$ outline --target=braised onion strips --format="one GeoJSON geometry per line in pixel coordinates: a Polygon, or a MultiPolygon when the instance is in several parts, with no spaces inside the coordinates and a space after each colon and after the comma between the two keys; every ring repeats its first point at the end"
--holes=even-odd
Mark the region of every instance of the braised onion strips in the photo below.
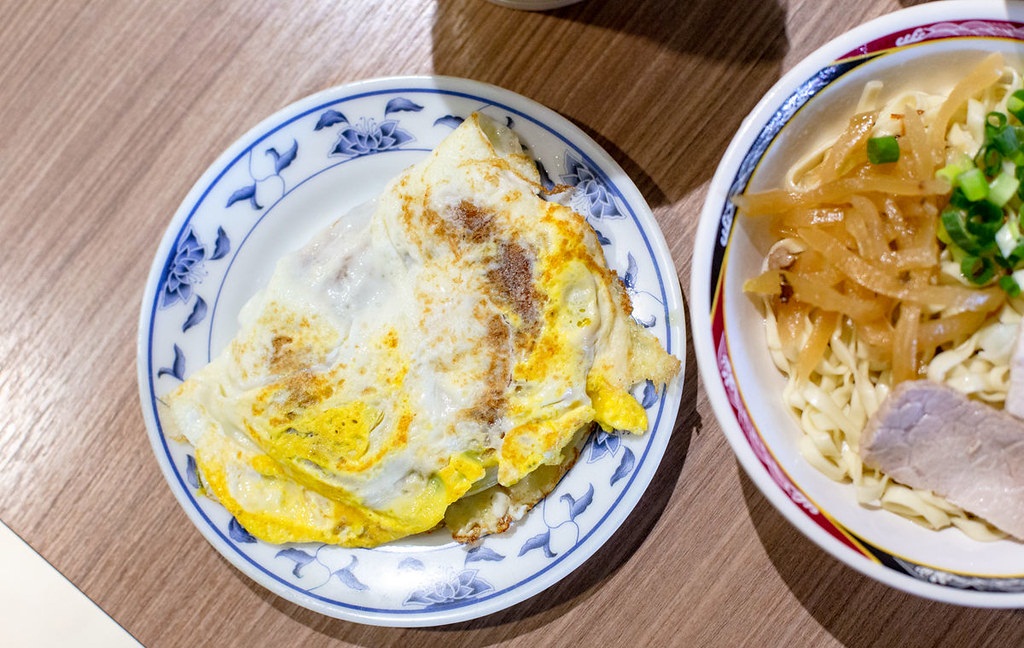
{"type": "MultiPolygon", "coordinates": [[[[924,377],[946,383],[978,399],[1000,406],[1006,394],[1010,348],[1024,305],[1012,283],[1015,262],[1024,263],[1024,246],[1020,259],[991,253],[999,225],[1011,221],[1018,241],[1024,241],[1018,221],[1020,197],[1015,193],[994,209],[1002,220],[994,225],[987,212],[976,218],[963,206],[963,231],[948,232],[949,210],[961,208],[969,179],[963,174],[976,167],[975,158],[993,147],[994,113],[1006,115],[1024,107],[1021,76],[997,54],[988,56],[943,96],[909,91],[871,106],[880,91],[877,83],[869,87],[844,131],[826,148],[813,152],[791,168],[782,187],[734,196],[740,214],[765,228],[774,242],[766,253],[761,274],[745,281],[744,290],[764,304],[768,347],[776,365],[787,375],[784,401],[799,415],[802,430],[801,451],[810,463],[833,479],[854,483],[861,504],[886,508],[935,529],[955,525],[976,539],[998,539],[1002,534],[938,496],[902,486],[861,463],[858,453],[860,431],[895,384],[924,377]],[[967,231],[992,235],[969,252],[955,241],[967,231]]],[[[1012,173],[1012,151],[986,170],[985,182],[1002,196],[1020,185],[1004,178],[1002,188],[994,186],[1001,172],[1012,173]]],[[[1020,168],[1024,170],[1024,146],[1019,147],[1020,168]]]]}

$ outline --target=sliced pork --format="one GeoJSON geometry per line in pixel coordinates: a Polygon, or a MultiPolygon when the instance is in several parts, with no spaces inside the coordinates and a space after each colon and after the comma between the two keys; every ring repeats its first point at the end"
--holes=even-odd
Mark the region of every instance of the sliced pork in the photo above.
{"type": "Polygon", "coordinates": [[[902,383],[896,387],[868,423],[862,436],[860,452],[865,463],[882,471],[896,481],[908,486],[932,491],[1019,539],[1024,539],[1024,422],[1009,413],[970,399],[954,389],[930,381],[922,380],[902,383]]]}

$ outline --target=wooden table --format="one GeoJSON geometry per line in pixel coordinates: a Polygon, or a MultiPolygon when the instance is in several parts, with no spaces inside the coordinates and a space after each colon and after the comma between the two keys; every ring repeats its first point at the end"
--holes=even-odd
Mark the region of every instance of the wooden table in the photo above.
{"type": "Polygon", "coordinates": [[[340,83],[386,75],[445,74],[491,82],[535,99],[574,121],[610,151],[643,191],[665,233],[686,291],[697,218],[712,171],[742,119],[777,78],[813,49],[864,20],[916,3],[911,0],[687,0],[594,0],[546,13],[517,12],[481,0],[136,2],[103,0],[50,3],[0,0],[0,310],[5,318],[0,342],[0,518],[146,646],[456,646],[515,645],[645,646],[1020,645],[1024,640],[1024,617],[1019,612],[963,609],[907,596],[867,579],[823,553],[777,514],[735,462],[700,386],[693,354],[688,355],[686,387],[673,443],[640,507],[599,554],[554,588],[492,617],[436,629],[394,629],[363,626],[324,617],[282,600],[249,580],[219,556],[188,521],[158,469],[144,429],[135,377],[137,320],[144,281],[159,238],[185,193],[222,150],[254,124],[297,98],[340,83]]]}

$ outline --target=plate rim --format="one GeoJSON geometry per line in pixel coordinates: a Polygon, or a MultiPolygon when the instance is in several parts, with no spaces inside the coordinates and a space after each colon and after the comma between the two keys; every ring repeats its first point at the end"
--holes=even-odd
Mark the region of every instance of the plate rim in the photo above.
{"type": "Polygon", "coordinates": [[[293,100],[241,134],[218,155],[193,184],[165,226],[151,262],[141,300],[136,349],[137,379],[146,432],[165,481],[192,525],[233,566],[249,578],[282,598],[331,617],[364,624],[398,627],[420,627],[448,624],[493,614],[544,591],[574,571],[600,549],[630,515],[646,491],[663,458],[679,408],[685,380],[686,338],[685,305],[678,279],[678,269],[648,203],[628,175],[604,148],[567,118],[536,101],[508,89],[475,80],[443,75],[405,75],[377,77],[339,84],[293,100]],[[372,94],[403,91],[424,92],[483,99],[526,118],[590,159],[609,178],[632,217],[652,259],[659,265],[666,313],[675,305],[681,315],[666,323],[667,343],[682,364],[679,376],[667,387],[658,410],[658,423],[649,434],[663,433],[663,441],[645,445],[645,457],[630,479],[636,484],[627,487],[586,537],[590,550],[577,551],[585,542],[581,539],[568,556],[531,574],[527,579],[484,601],[438,611],[363,610],[319,599],[278,580],[224,540],[219,530],[200,523],[181,477],[166,457],[166,440],[152,406],[157,398],[152,378],[155,365],[151,356],[152,327],[157,310],[158,288],[174,245],[211,189],[242,156],[275,131],[308,114],[330,105],[372,94]],[[646,457],[653,447],[658,456],[646,457]]]}
{"type": "MultiPolygon", "coordinates": [[[[721,233],[723,208],[739,164],[725,166],[726,161],[743,160],[770,117],[780,110],[793,93],[824,69],[857,56],[859,48],[916,27],[932,26],[947,21],[985,20],[1011,22],[1024,25],[1024,4],[1015,0],[944,0],[905,8],[866,21],[838,35],[807,55],[776,81],[743,120],[716,168],[700,216],[690,280],[691,335],[700,375],[716,418],[745,473],[785,519],[827,554],[864,575],[897,589],[929,599],[968,607],[1011,608],[1024,607],[1024,593],[968,590],[918,579],[871,560],[865,555],[840,542],[810,518],[772,478],[754,452],[736,420],[719,369],[710,325],[721,284],[711,286],[714,243],[721,233]]],[[[799,491],[805,492],[795,481],[789,480],[799,491]]],[[[977,35],[958,38],[984,39],[977,35]]],[[[910,42],[899,49],[916,45],[910,42]]],[[[893,51],[881,48],[877,53],[893,51]]],[[[837,528],[846,528],[834,521],[837,528]]]]}

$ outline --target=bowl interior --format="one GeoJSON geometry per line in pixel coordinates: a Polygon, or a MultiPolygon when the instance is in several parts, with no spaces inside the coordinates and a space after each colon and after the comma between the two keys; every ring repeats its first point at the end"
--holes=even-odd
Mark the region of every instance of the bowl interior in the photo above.
{"type": "MultiPolygon", "coordinates": [[[[760,273],[761,261],[770,242],[765,231],[755,221],[737,217],[725,252],[719,300],[732,375],[744,406],[738,412],[715,407],[732,444],[747,457],[744,465],[764,492],[793,522],[835,555],[877,577],[896,576],[895,584],[914,587],[899,580],[905,575],[935,582],[935,570],[956,582],[953,587],[961,588],[968,578],[980,589],[1005,592],[1011,579],[1016,592],[1024,591],[1016,581],[1024,575],[1024,543],[1007,540],[989,543],[972,540],[957,530],[931,531],[892,513],[858,505],[852,485],[834,482],[811,466],[797,450],[801,433],[795,416],[783,404],[781,394],[786,381],[770,360],[765,341],[763,319],[757,304],[742,291],[743,281],[760,273]],[[765,447],[756,449],[742,423],[748,415],[765,447]],[[894,573],[885,574],[882,565],[894,573]]],[[[746,145],[732,148],[722,165],[731,171],[723,180],[723,200],[743,186],[747,170],[754,168],[747,187],[754,190],[778,187],[785,170],[804,155],[833,140],[847,124],[867,81],[884,82],[882,102],[892,94],[912,89],[941,94],[991,51],[1003,51],[1008,64],[1021,68],[1021,42],[1007,39],[947,39],[912,46],[825,69],[797,88],[789,98],[812,96],[788,118],[766,148],[764,133],[777,127],[785,112],[785,96],[777,99],[778,110],[765,109],[751,117],[746,145]]],[[[723,201],[715,208],[714,220],[728,223],[729,211],[723,201]]]]}

